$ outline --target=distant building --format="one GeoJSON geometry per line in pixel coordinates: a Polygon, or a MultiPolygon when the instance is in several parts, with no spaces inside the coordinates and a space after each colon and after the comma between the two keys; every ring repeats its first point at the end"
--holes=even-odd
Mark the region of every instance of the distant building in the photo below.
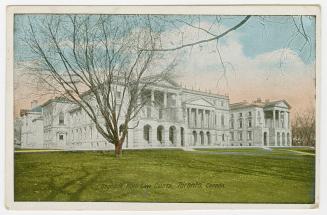
{"type": "MultiPolygon", "coordinates": [[[[291,131],[289,125],[289,106],[286,101],[245,103],[230,104],[228,96],[220,95],[182,88],[172,80],[167,80],[149,88],[149,94],[154,105],[146,105],[139,114],[130,124],[136,127],[128,130],[128,135],[123,146],[127,148],[168,148],[191,147],[219,147],[242,146],[282,146],[291,145],[290,139],[291,131]]],[[[95,125],[81,108],[64,98],[54,98],[41,105],[22,112],[21,117],[22,123],[21,148],[38,148],[84,150],[99,150],[114,149],[113,144],[107,142],[98,132],[95,125]]],[[[116,95],[119,97],[119,91],[116,95]]]]}
{"type": "Polygon", "coordinates": [[[260,98],[256,101],[251,103],[245,102],[230,104],[230,142],[232,146],[264,146],[268,147],[275,146],[291,146],[291,139],[290,112],[289,114],[290,105],[284,100],[270,102],[270,101],[262,102],[260,98]]]}
{"type": "Polygon", "coordinates": [[[43,119],[42,108],[39,106],[35,106],[35,100],[34,102],[33,100],[32,105],[30,110],[21,110],[20,113],[20,118],[16,120],[16,125],[20,125],[21,126],[20,130],[19,128],[14,129],[18,132],[19,130],[21,134],[21,138],[16,138],[20,140],[15,145],[16,147],[25,148],[44,148],[43,129],[43,119]]]}

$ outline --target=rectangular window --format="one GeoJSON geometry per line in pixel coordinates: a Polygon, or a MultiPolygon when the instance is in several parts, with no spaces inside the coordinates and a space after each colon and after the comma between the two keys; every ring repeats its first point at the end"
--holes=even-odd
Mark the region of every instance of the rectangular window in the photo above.
{"type": "Polygon", "coordinates": [[[239,132],[239,140],[242,140],[243,138],[242,132],[239,132]]]}
{"type": "Polygon", "coordinates": [[[234,141],[234,132],[230,132],[231,136],[231,140],[234,141]]]}
{"type": "Polygon", "coordinates": [[[248,140],[252,140],[252,131],[248,131],[248,140]]]}
{"type": "Polygon", "coordinates": [[[248,123],[248,127],[251,128],[252,126],[252,120],[249,120],[248,123]]]}
{"type": "Polygon", "coordinates": [[[225,123],[224,122],[224,115],[221,115],[221,124],[223,127],[225,123]]]}
{"type": "Polygon", "coordinates": [[[59,140],[63,140],[64,138],[64,136],[63,135],[59,135],[59,140]]]}
{"type": "Polygon", "coordinates": [[[215,126],[217,126],[217,115],[215,113],[215,126]]]}

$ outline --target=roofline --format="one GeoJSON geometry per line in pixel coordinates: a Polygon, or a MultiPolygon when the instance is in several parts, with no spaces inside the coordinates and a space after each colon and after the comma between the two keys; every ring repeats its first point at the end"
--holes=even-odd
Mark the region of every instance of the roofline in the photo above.
{"type": "Polygon", "coordinates": [[[64,97],[59,98],[55,97],[57,98],[52,98],[48,100],[39,106],[42,107],[43,107],[49,104],[54,102],[61,103],[70,103],[74,104],[74,102],[70,101],[68,98],[64,97]],[[65,101],[64,101],[60,99],[65,99],[65,101]]]}
{"type": "Polygon", "coordinates": [[[204,95],[213,97],[217,98],[221,98],[228,99],[229,101],[229,96],[225,95],[218,94],[205,92],[201,91],[195,90],[184,88],[181,87],[181,91],[192,93],[200,95],[204,95]]]}

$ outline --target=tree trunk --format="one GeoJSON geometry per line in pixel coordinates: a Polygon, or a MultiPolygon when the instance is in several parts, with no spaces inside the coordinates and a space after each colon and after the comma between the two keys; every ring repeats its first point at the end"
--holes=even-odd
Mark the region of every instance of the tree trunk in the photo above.
{"type": "Polygon", "coordinates": [[[117,159],[121,158],[122,156],[122,149],[123,141],[118,141],[117,145],[116,143],[115,146],[115,155],[117,159]]]}

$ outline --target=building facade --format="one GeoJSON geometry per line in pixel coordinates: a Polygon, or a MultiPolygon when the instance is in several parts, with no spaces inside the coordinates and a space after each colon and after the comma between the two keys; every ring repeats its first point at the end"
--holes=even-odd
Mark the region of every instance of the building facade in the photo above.
{"type": "Polygon", "coordinates": [[[259,98],[257,100],[251,103],[245,102],[230,104],[230,128],[231,146],[260,146],[267,147],[278,146],[276,147],[285,146],[291,146],[291,135],[290,114],[289,109],[292,107],[284,100],[270,102],[270,101],[262,102],[259,98]]]}
{"type": "MultiPolygon", "coordinates": [[[[145,105],[135,119],[130,122],[131,127],[122,147],[131,149],[144,148],[173,148],[188,147],[192,148],[203,147],[257,146],[291,146],[290,138],[291,133],[289,125],[289,106],[286,101],[271,102],[251,104],[230,104],[228,96],[220,95],[183,88],[171,80],[167,80],[149,88],[149,94],[151,98],[151,103],[145,105]]],[[[80,107],[63,98],[56,98],[48,101],[39,107],[39,112],[28,111],[18,120],[29,121],[21,130],[22,135],[21,142],[21,148],[38,148],[80,150],[106,150],[113,149],[114,145],[108,142],[100,135],[91,119],[80,107]],[[39,141],[24,137],[27,132],[39,141]]],[[[118,91],[117,97],[121,96],[118,91]]]]}

